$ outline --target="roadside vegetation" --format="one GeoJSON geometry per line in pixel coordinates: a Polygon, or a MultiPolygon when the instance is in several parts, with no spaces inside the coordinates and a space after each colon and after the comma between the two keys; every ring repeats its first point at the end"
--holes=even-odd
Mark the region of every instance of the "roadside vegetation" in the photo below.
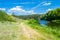
{"type": "Polygon", "coordinates": [[[46,38],[49,38],[53,40],[60,40],[60,8],[57,8],[57,9],[49,11],[47,13],[40,16],[40,20],[45,20],[49,22],[50,23],[48,23],[44,26],[39,23],[38,24],[39,20],[31,19],[26,21],[27,24],[30,25],[31,28],[35,29],[39,32],[46,36],[48,37],[46,38]]]}
{"type": "MultiPolygon", "coordinates": [[[[53,26],[43,26],[39,24],[36,23],[38,22],[31,20],[26,20],[26,24],[29,25],[30,25],[30,27],[34,29],[40,33],[41,33],[47,37],[48,38],[52,40],[60,40],[60,28],[50,28],[53,26]]],[[[54,25],[53,27],[55,27],[54,25]]]]}

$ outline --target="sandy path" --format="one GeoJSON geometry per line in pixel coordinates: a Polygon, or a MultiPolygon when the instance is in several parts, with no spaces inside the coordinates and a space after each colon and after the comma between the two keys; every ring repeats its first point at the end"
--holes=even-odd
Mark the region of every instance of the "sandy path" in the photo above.
{"type": "Polygon", "coordinates": [[[43,35],[34,30],[28,26],[26,25],[22,22],[21,24],[20,22],[20,25],[22,32],[26,37],[27,38],[30,40],[50,40],[43,35]]]}

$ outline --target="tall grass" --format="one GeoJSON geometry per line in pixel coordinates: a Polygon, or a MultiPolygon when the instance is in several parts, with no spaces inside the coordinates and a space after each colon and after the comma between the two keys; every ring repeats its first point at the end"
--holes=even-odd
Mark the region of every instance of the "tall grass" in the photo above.
{"type": "Polygon", "coordinates": [[[11,22],[15,21],[14,18],[14,16],[13,18],[10,14],[9,16],[6,12],[0,10],[0,21],[13,21],[11,22]]]}
{"type": "Polygon", "coordinates": [[[19,27],[17,23],[11,22],[0,22],[0,40],[15,40],[17,36],[16,37],[16,33],[19,27]]]}
{"type": "Polygon", "coordinates": [[[58,30],[58,27],[55,29],[52,28],[47,26],[43,26],[39,24],[32,20],[28,20],[26,21],[27,25],[30,25],[30,27],[36,30],[44,35],[48,38],[52,39],[53,40],[60,40],[60,30],[58,30]]]}

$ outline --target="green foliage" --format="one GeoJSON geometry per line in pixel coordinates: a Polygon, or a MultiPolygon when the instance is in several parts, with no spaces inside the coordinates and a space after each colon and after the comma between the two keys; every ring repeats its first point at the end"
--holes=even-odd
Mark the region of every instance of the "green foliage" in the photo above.
{"type": "Polygon", "coordinates": [[[5,12],[0,10],[0,21],[14,21],[12,16],[9,15],[5,12]]]}
{"type": "Polygon", "coordinates": [[[42,15],[41,19],[48,20],[49,21],[56,20],[60,20],[60,8],[57,8],[57,9],[49,11],[44,15],[42,15]]]}
{"type": "MultiPolygon", "coordinates": [[[[52,27],[51,29],[52,25],[51,27],[48,26],[43,26],[37,23],[34,23],[37,21],[32,20],[30,21],[28,20],[27,24],[31,26],[30,27],[36,30],[44,35],[48,38],[52,39],[53,40],[59,40],[60,38],[60,29],[58,27],[54,29],[52,27]]],[[[54,25],[54,27],[55,27],[55,26],[54,25]]]]}
{"type": "Polygon", "coordinates": [[[39,23],[37,20],[31,19],[28,21],[28,24],[34,24],[32,25],[36,24],[40,24],[39,23]]]}

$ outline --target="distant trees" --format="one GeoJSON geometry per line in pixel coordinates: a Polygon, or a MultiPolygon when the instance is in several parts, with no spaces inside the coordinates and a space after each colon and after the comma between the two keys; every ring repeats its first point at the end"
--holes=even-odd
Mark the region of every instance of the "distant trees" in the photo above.
{"type": "Polygon", "coordinates": [[[28,15],[16,15],[14,14],[12,15],[18,18],[26,20],[33,19],[38,20],[38,17],[40,17],[40,14],[36,14],[28,15]]]}

